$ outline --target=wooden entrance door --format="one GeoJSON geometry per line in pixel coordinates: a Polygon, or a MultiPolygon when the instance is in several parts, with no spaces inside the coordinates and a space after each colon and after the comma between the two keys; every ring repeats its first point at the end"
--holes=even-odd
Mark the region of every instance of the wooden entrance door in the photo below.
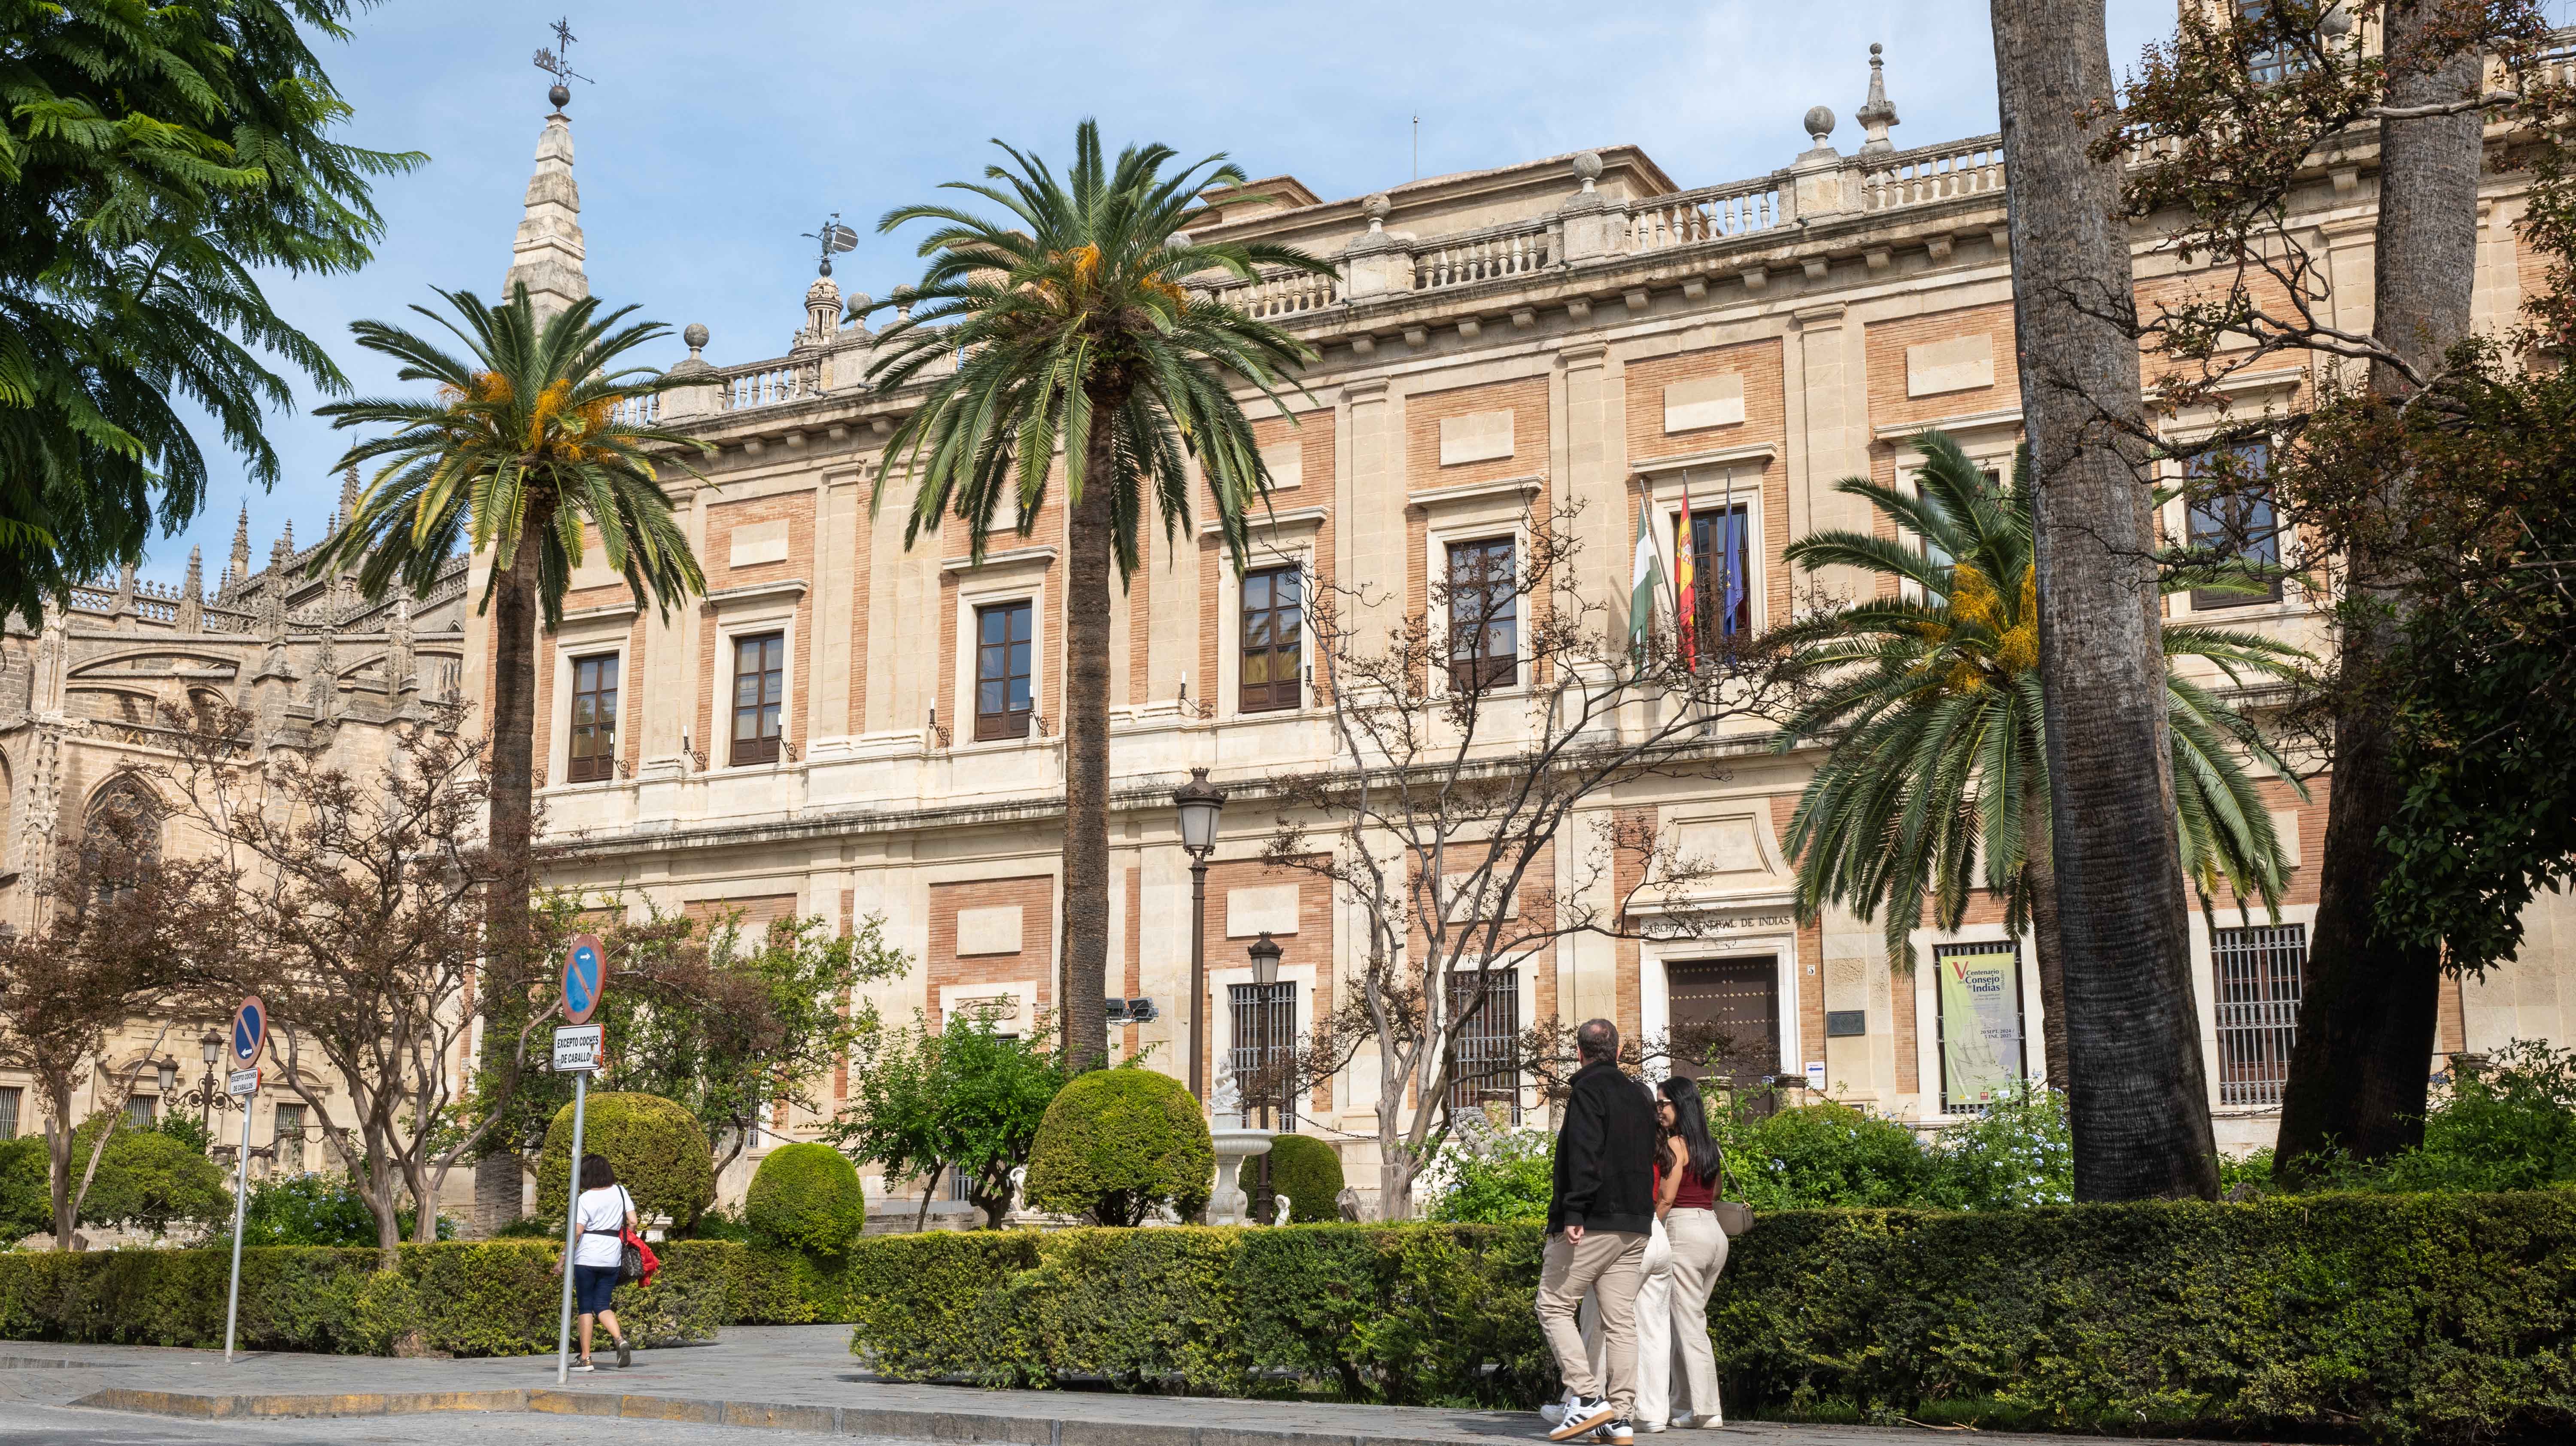
{"type": "Polygon", "coordinates": [[[1780,1068],[1777,964],[1772,956],[1667,963],[1670,1041],[1675,1056],[1673,1072],[1697,1079],[1714,1079],[1742,1089],[1766,1083],[1780,1068]]]}

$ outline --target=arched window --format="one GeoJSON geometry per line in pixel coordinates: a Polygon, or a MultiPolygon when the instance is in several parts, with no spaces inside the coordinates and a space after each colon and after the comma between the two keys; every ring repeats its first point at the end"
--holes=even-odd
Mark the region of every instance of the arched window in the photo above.
{"type": "Polygon", "coordinates": [[[93,900],[102,902],[134,884],[138,872],[159,861],[164,809],[151,788],[140,778],[128,772],[113,779],[92,795],[87,811],[83,839],[82,866],[93,900]]]}

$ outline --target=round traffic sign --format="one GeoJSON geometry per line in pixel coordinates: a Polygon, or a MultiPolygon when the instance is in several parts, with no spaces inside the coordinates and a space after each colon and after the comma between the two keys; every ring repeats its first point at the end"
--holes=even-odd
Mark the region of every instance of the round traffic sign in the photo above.
{"type": "Polygon", "coordinates": [[[247,1066],[254,1062],[262,1046],[267,1025],[264,1004],[258,996],[252,995],[245,998],[234,1015],[229,1033],[233,1059],[237,1067],[247,1066]]]}
{"type": "Polygon", "coordinates": [[[571,939],[565,959],[561,987],[563,1015],[567,1022],[577,1025],[587,1022],[598,1005],[604,977],[604,944],[593,934],[580,934],[571,939]]]}

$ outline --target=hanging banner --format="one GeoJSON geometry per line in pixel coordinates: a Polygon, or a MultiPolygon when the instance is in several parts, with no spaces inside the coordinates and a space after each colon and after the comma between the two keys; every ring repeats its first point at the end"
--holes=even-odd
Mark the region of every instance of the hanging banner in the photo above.
{"type": "Polygon", "coordinates": [[[1935,957],[1945,1113],[1979,1109],[1994,1102],[2025,1074],[2020,977],[2016,944],[2001,942],[1939,946],[1935,957]]]}

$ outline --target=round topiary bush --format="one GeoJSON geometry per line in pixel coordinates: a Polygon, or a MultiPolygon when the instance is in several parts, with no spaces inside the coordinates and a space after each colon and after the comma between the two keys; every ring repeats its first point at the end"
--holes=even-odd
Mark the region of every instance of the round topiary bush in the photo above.
{"type": "Polygon", "coordinates": [[[839,1255],[862,1234],[867,1214],[862,1186],[852,1163],[829,1145],[801,1141],[777,1147],[761,1163],[747,1192],[744,1215],[754,1239],[761,1244],[788,1247],[815,1254],[839,1255]]]}
{"type": "MultiPolygon", "coordinates": [[[[687,1110],[672,1101],[644,1093],[601,1092],[588,1095],[584,1123],[584,1151],[605,1156],[634,1200],[640,1216],[665,1218],[683,1230],[715,1200],[712,1154],[705,1132],[687,1110]]],[[[546,1134],[539,1173],[539,1213],[561,1224],[564,1217],[569,1184],[572,1107],[559,1108],[546,1134]]]]}
{"type": "Polygon", "coordinates": [[[1091,1072],[1070,1081],[1049,1105],[1037,1133],[1025,1181],[1025,1199],[1038,1210],[1085,1216],[1101,1225],[1134,1226],[1166,1204],[1185,1219],[1204,1208],[1213,1184],[1214,1158],[1209,1133],[1196,1101],[1178,1080],[1145,1068],[1126,1067],[1091,1072]]]}
{"type": "Polygon", "coordinates": [[[1274,1195],[1286,1195],[1291,1201],[1291,1221],[1298,1224],[1339,1220],[1338,1198],[1346,1182],[1337,1151],[1321,1140],[1301,1134],[1282,1134],[1275,1138],[1269,1151],[1271,1188],[1274,1195]]]}

